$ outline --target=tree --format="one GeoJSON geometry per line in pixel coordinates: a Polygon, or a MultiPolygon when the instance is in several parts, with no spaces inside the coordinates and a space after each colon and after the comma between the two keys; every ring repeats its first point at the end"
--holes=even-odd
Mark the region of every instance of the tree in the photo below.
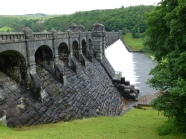
{"type": "Polygon", "coordinates": [[[152,106],[156,109],[164,112],[165,116],[169,118],[174,119],[175,123],[183,130],[186,131],[186,70],[186,12],[186,4],[185,0],[164,0],[148,15],[147,22],[148,28],[146,32],[147,37],[145,42],[146,46],[154,55],[157,62],[157,66],[151,70],[150,74],[154,76],[147,82],[154,88],[163,92],[161,96],[160,96],[152,102],[152,106]]]}
{"type": "Polygon", "coordinates": [[[122,32],[122,33],[124,36],[127,32],[127,28],[125,27],[123,27],[122,32]]]}
{"type": "MultiPolygon", "coordinates": [[[[64,26],[61,26],[61,23],[66,23],[64,24],[70,25],[71,23],[82,24],[87,30],[91,30],[93,24],[97,22],[98,22],[104,25],[106,30],[109,31],[115,30],[116,31],[120,30],[124,27],[128,28],[126,29],[132,31],[132,28],[137,24],[138,24],[139,32],[142,33],[146,31],[146,26],[145,19],[146,21],[145,14],[147,12],[153,11],[151,10],[155,8],[155,6],[146,6],[140,5],[142,6],[134,6],[123,8],[112,9],[102,10],[97,10],[76,12],[76,13],[69,15],[64,15],[60,17],[56,17],[48,19],[45,22],[45,29],[50,30],[51,28],[55,28],[57,30],[64,30],[64,26]]],[[[1,24],[1,19],[0,22],[1,24]]]]}
{"type": "Polygon", "coordinates": [[[32,31],[36,32],[40,32],[44,30],[45,28],[45,27],[44,23],[33,23],[31,27],[32,29],[32,31]]]}
{"type": "Polygon", "coordinates": [[[135,25],[132,30],[132,37],[135,38],[139,38],[140,36],[140,31],[138,30],[140,30],[138,25],[135,25]]]}
{"type": "Polygon", "coordinates": [[[68,30],[69,26],[67,23],[63,22],[61,22],[60,29],[60,30],[64,32],[68,30]]]}

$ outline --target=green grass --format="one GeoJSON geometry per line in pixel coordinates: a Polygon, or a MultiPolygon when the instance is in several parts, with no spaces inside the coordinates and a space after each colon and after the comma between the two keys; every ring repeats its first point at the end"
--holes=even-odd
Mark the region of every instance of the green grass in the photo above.
{"type": "Polygon", "coordinates": [[[17,18],[21,20],[25,19],[26,20],[32,20],[30,19],[35,20],[33,19],[45,20],[51,18],[63,16],[62,14],[56,15],[48,15],[34,14],[29,14],[31,15],[28,14],[26,15],[0,15],[1,16],[6,17],[10,17],[17,18]]]}
{"type": "Polygon", "coordinates": [[[132,50],[139,50],[143,49],[144,45],[143,44],[143,38],[133,38],[131,33],[127,33],[126,35],[123,35],[124,40],[128,47],[132,50]]]}
{"type": "Polygon", "coordinates": [[[15,129],[8,128],[4,126],[0,126],[0,139],[64,139],[120,139],[175,139],[181,139],[185,137],[182,135],[178,135],[174,134],[163,136],[158,136],[157,129],[163,125],[168,119],[162,115],[158,116],[158,112],[148,108],[147,110],[133,109],[124,115],[119,117],[105,117],[87,118],[80,120],[76,120],[68,122],[62,122],[51,124],[40,125],[36,126],[19,128],[15,129]]]}
{"type": "Polygon", "coordinates": [[[11,27],[6,26],[1,28],[0,27],[0,32],[10,32],[12,30],[11,27]]]}

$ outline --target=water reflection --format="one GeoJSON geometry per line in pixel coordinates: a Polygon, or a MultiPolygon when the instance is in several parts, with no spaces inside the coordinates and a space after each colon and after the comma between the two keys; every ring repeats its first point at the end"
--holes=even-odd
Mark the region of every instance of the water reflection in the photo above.
{"type": "Polygon", "coordinates": [[[126,80],[130,81],[130,83],[136,86],[140,89],[140,95],[142,96],[147,94],[151,94],[155,92],[157,91],[155,90],[154,90],[147,85],[146,82],[146,81],[151,77],[147,74],[151,71],[149,70],[155,66],[155,63],[148,59],[149,58],[142,53],[131,53],[127,51],[127,50],[121,41],[119,40],[112,45],[106,49],[105,53],[107,58],[115,70],[116,71],[122,71],[122,76],[125,77],[126,80]]]}

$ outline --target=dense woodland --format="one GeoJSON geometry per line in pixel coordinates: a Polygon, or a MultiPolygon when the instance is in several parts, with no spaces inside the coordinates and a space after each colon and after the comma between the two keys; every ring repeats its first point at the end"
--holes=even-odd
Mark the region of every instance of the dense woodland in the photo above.
{"type": "Polygon", "coordinates": [[[134,32],[134,36],[132,37],[138,37],[139,33],[142,33],[146,31],[147,27],[146,22],[146,18],[145,14],[148,13],[154,9],[154,6],[146,6],[140,5],[142,6],[133,6],[124,8],[123,5],[121,8],[104,10],[97,10],[81,12],[77,12],[73,14],[69,15],[62,15],[58,17],[55,17],[47,19],[47,15],[43,15],[38,18],[33,18],[33,14],[31,19],[28,19],[30,15],[18,16],[0,16],[0,28],[6,27],[4,31],[14,31],[16,32],[21,30],[25,26],[29,27],[35,32],[46,30],[49,31],[53,28],[57,30],[64,31],[68,30],[69,25],[72,23],[81,24],[85,26],[86,30],[91,30],[92,25],[97,22],[104,24],[107,31],[118,30],[123,30],[123,33],[126,33],[127,31],[134,32]]]}
{"type": "MultiPolygon", "coordinates": [[[[21,18],[18,16],[0,16],[0,27],[2,31],[0,32],[18,32],[25,27],[30,27],[32,30],[37,32],[38,31],[43,31],[45,28],[44,23],[39,23],[39,19],[32,19],[26,20],[28,19],[21,18]]],[[[28,14],[27,16],[29,16],[28,14]]]]}
{"type": "Polygon", "coordinates": [[[186,73],[186,23],[186,4],[185,0],[164,0],[148,15],[147,22],[148,28],[146,32],[146,46],[155,57],[157,64],[151,71],[150,74],[154,76],[149,80],[149,84],[156,89],[162,91],[162,95],[157,98],[152,104],[154,108],[160,111],[163,111],[165,116],[174,121],[176,126],[175,125],[174,132],[178,128],[182,130],[182,131],[186,133],[186,73]]]}

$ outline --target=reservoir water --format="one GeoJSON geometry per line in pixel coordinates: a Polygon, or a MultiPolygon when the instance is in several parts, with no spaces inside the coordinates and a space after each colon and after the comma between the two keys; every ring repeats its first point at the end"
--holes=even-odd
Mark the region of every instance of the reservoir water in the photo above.
{"type": "Polygon", "coordinates": [[[122,40],[119,40],[110,46],[105,50],[106,56],[109,61],[113,67],[115,71],[121,71],[122,73],[122,77],[126,77],[125,78],[128,82],[129,80],[131,85],[136,85],[134,86],[140,89],[140,96],[146,95],[149,94],[153,94],[157,91],[148,86],[146,83],[150,77],[149,74],[150,70],[155,66],[155,63],[148,58],[147,56],[142,53],[134,52],[128,52],[128,51],[121,41],[122,40]]]}

